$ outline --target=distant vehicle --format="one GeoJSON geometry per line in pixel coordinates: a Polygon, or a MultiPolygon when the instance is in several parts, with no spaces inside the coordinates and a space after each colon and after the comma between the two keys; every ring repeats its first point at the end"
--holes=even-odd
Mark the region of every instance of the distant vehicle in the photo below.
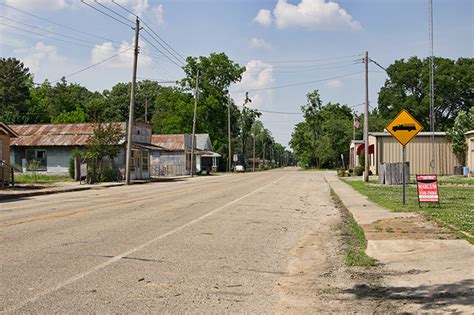
{"type": "Polygon", "coordinates": [[[393,127],[392,129],[394,132],[404,130],[409,131],[416,130],[416,126],[413,124],[402,124],[394,126],[393,127]]]}
{"type": "Polygon", "coordinates": [[[245,167],[242,165],[236,165],[235,168],[235,172],[245,172],[245,167]]]}

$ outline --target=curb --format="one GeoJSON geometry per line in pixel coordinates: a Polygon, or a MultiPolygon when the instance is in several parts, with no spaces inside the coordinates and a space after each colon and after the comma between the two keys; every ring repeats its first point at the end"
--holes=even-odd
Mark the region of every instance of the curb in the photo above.
{"type": "Polygon", "coordinates": [[[19,199],[28,197],[32,197],[36,196],[56,194],[61,193],[74,192],[90,190],[106,188],[123,186],[124,184],[121,183],[119,184],[96,186],[90,187],[92,186],[84,187],[69,188],[50,190],[21,193],[13,194],[8,194],[0,195],[0,202],[7,200],[19,199]]]}

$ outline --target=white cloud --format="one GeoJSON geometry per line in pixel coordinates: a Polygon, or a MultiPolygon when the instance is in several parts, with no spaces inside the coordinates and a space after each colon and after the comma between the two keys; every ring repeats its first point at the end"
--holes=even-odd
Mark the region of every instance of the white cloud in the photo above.
{"type": "Polygon", "coordinates": [[[343,86],[343,82],[341,80],[337,79],[332,79],[334,80],[330,80],[325,83],[325,86],[329,88],[339,88],[343,86]]]}
{"type": "MultiPolygon", "coordinates": [[[[117,47],[113,46],[112,42],[105,42],[100,45],[95,45],[91,52],[91,63],[97,63],[110,57],[121,52],[125,52],[101,64],[103,68],[131,68],[133,61],[133,57],[134,53],[132,44],[124,41],[117,47]]],[[[139,62],[144,58],[138,58],[139,62]]]]}
{"type": "Polygon", "coordinates": [[[152,11],[154,15],[154,19],[156,22],[156,24],[162,24],[164,23],[163,6],[160,4],[156,6],[152,9],[152,11]]]}
{"type": "MultiPolygon", "coordinates": [[[[251,60],[246,64],[247,71],[243,74],[241,82],[235,85],[235,89],[239,91],[244,91],[254,89],[264,88],[272,85],[274,81],[273,72],[273,67],[271,64],[265,63],[260,60],[251,60]]],[[[272,102],[273,96],[273,90],[264,90],[262,91],[249,92],[249,96],[253,102],[249,105],[253,108],[269,108],[272,102]]],[[[240,106],[243,104],[245,97],[245,93],[234,93],[233,97],[236,101],[237,105],[240,106]]]]}
{"type": "Polygon", "coordinates": [[[43,73],[48,70],[49,65],[55,63],[60,64],[66,62],[66,58],[58,54],[57,47],[52,45],[48,45],[40,41],[41,42],[37,42],[35,46],[27,51],[23,50],[26,54],[22,59],[25,65],[29,68],[31,72],[36,73],[43,73]]]}
{"type": "Polygon", "coordinates": [[[70,5],[69,1],[63,0],[6,0],[6,4],[22,9],[35,10],[48,10],[52,11],[59,10],[66,8],[70,5]]]}
{"type": "Polygon", "coordinates": [[[260,49],[258,48],[265,49],[271,49],[271,45],[264,40],[264,39],[257,38],[253,37],[255,38],[251,38],[248,43],[248,47],[254,49],[260,49]]]}
{"type": "Polygon", "coordinates": [[[271,25],[272,21],[272,18],[270,10],[262,9],[260,9],[257,15],[254,19],[254,21],[262,25],[267,27],[271,25]]]}
{"type": "Polygon", "coordinates": [[[342,30],[357,30],[361,29],[360,23],[356,21],[342,8],[336,2],[327,2],[324,0],[302,0],[298,5],[289,4],[287,0],[278,0],[278,1],[270,17],[270,11],[261,9],[255,19],[257,19],[262,11],[267,11],[265,18],[268,24],[266,26],[270,25],[273,18],[277,28],[281,29],[290,28],[303,28],[311,30],[321,30],[325,31],[342,30]]]}

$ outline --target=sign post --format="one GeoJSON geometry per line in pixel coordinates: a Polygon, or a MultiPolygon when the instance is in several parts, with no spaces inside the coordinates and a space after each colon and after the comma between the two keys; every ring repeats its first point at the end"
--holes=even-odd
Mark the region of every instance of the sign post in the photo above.
{"type": "Polygon", "coordinates": [[[386,127],[387,131],[394,137],[399,141],[402,146],[402,181],[403,185],[402,192],[402,198],[403,206],[407,205],[406,204],[406,162],[406,145],[424,128],[407,110],[402,110],[386,127]]]}

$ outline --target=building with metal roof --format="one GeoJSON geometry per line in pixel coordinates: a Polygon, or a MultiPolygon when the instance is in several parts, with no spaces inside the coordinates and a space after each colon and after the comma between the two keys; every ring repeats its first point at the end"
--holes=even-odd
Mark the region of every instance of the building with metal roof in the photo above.
{"type": "MultiPolygon", "coordinates": [[[[91,123],[82,123],[80,124],[46,124],[14,125],[10,127],[19,135],[11,141],[10,163],[23,172],[35,171],[55,175],[67,175],[69,171],[69,162],[72,158],[74,149],[85,150],[89,140],[99,124],[91,123]]],[[[149,178],[149,151],[161,148],[151,144],[151,125],[140,122],[135,122],[133,127],[132,142],[131,179],[144,179],[149,178]]],[[[112,123],[122,130],[124,135],[119,143],[122,147],[118,155],[112,162],[113,169],[123,174],[125,169],[125,154],[127,127],[127,122],[112,123]]]]}

